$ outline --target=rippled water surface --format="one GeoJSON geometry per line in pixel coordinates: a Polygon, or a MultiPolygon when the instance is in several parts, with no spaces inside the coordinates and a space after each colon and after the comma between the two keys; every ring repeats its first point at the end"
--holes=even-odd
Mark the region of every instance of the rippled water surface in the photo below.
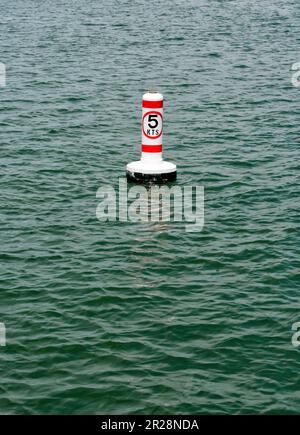
{"type": "Polygon", "coordinates": [[[6,325],[7,347],[0,347],[0,413],[165,413],[300,413],[299,373],[300,351],[291,345],[293,323],[300,320],[299,289],[299,89],[291,85],[291,65],[300,60],[300,5],[298,1],[261,0],[109,1],[57,1],[2,0],[0,7],[0,61],[7,65],[7,86],[0,88],[1,222],[1,272],[0,321],[6,325]],[[202,232],[186,233],[183,223],[143,223],[99,222],[95,217],[97,189],[106,183],[116,186],[128,162],[139,158],[141,95],[151,87],[165,94],[165,156],[178,164],[178,186],[201,185],[205,187],[205,225],[202,232]]]}

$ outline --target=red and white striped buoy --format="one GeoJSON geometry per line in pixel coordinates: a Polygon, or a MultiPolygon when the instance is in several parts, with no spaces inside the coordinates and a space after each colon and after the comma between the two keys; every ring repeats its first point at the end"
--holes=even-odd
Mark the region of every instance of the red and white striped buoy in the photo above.
{"type": "Polygon", "coordinates": [[[155,182],[174,181],[176,178],[176,165],[172,163],[164,161],[162,157],[163,120],[163,95],[157,92],[149,92],[143,95],[142,108],[142,133],[141,160],[129,163],[127,166],[127,177],[129,181],[151,181],[155,182]]]}

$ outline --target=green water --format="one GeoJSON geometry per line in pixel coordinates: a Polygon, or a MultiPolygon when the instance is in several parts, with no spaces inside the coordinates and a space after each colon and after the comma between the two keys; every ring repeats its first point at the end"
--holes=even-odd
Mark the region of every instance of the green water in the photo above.
{"type": "Polygon", "coordinates": [[[1,268],[0,321],[6,325],[7,345],[0,348],[0,413],[146,414],[237,413],[300,413],[300,349],[292,347],[292,324],[300,320],[299,267],[299,111],[300,89],[291,85],[291,65],[300,60],[300,3],[296,1],[221,1],[211,0],[161,1],[56,1],[2,0],[0,19],[0,59],[7,67],[7,87],[0,88],[1,222],[1,268]],[[186,233],[183,223],[100,223],[96,218],[96,190],[107,182],[116,186],[128,162],[139,158],[140,137],[141,95],[151,87],[165,94],[165,157],[179,164],[177,186],[200,185],[205,187],[205,225],[202,232],[186,233]]]}

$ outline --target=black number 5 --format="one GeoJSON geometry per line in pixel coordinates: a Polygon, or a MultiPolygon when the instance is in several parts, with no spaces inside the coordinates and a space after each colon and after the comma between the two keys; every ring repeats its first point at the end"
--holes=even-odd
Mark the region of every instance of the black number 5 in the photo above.
{"type": "Polygon", "coordinates": [[[158,126],[158,120],[156,118],[159,116],[156,114],[152,114],[148,115],[148,124],[149,128],[154,129],[158,126]],[[152,122],[154,122],[154,125],[149,124],[152,122]]]}

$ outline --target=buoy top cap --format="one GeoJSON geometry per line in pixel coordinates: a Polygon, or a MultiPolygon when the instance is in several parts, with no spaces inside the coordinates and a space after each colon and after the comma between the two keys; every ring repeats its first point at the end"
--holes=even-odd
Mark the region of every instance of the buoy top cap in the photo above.
{"type": "Polygon", "coordinates": [[[162,101],[163,99],[163,95],[161,93],[154,91],[149,91],[143,95],[143,100],[148,101],[162,101]]]}

